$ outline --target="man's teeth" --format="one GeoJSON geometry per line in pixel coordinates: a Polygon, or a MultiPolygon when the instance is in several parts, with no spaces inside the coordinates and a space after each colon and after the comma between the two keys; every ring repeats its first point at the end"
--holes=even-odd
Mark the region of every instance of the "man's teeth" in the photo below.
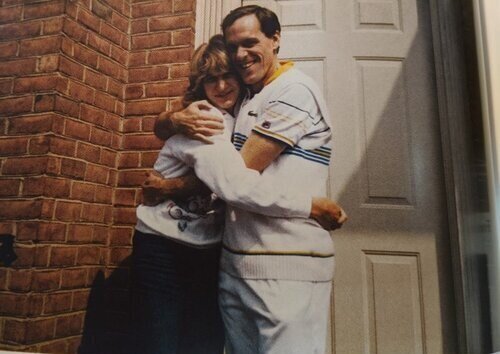
{"type": "Polygon", "coordinates": [[[252,62],[248,63],[246,63],[241,65],[242,68],[245,69],[249,67],[254,63],[252,62]]]}

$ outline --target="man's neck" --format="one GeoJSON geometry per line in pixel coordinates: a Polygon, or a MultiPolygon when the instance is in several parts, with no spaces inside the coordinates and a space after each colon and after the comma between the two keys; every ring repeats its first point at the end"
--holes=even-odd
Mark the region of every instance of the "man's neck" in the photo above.
{"type": "Polygon", "coordinates": [[[257,93],[261,91],[268,82],[268,81],[276,72],[280,68],[280,64],[276,57],[271,69],[263,79],[257,83],[252,85],[251,88],[252,93],[257,93]]]}

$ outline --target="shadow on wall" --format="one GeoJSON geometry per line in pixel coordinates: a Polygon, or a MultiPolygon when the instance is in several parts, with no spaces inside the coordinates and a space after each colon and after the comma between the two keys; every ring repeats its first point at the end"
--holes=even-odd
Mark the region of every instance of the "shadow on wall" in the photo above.
{"type": "Polygon", "coordinates": [[[92,289],[90,295],[84,324],[82,340],[77,354],[131,354],[129,350],[131,337],[130,304],[131,299],[130,292],[130,257],[127,257],[120,265],[107,279],[102,271],[98,273],[92,285],[92,289]]]}

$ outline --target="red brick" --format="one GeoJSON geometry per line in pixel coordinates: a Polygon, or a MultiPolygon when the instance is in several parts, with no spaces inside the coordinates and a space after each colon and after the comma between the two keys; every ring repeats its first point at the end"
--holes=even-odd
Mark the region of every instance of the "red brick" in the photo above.
{"type": "Polygon", "coordinates": [[[30,112],[32,110],[33,102],[33,96],[25,96],[27,97],[13,98],[4,98],[0,99],[0,115],[15,114],[30,112]]]}
{"type": "Polygon", "coordinates": [[[123,102],[119,101],[116,104],[116,114],[123,117],[125,114],[125,104],[123,102]]]}
{"type": "Polygon", "coordinates": [[[44,223],[40,225],[37,239],[40,241],[54,241],[52,242],[64,241],[66,236],[66,225],[61,223],[44,223]]]}
{"type": "Polygon", "coordinates": [[[37,95],[35,96],[35,100],[34,111],[37,112],[46,112],[53,111],[55,107],[55,100],[56,98],[54,94],[45,94],[41,95],[37,95]]]}
{"type": "Polygon", "coordinates": [[[87,204],[83,206],[82,217],[83,221],[99,223],[105,223],[106,221],[106,212],[107,206],[96,204],[87,204]]]}
{"type": "Polygon", "coordinates": [[[157,119],[156,115],[152,117],[144,117],[142,120],[142,131],[145,132],[153,132],[155,123],[157,119]]]}
{"type": "Polygon", "coordinates": [[[112,265],[122,265],[126,259],[130,256],[131,252],[131,248],[129,247],[114,247],[109,250],[109,264],[112,265]]]}
{"type": "Polygon", "coordinates": [[[128,33],[129,22],[128,18],[124,17],[124,16],[119,14],[116,12],[112,12],[111,20],[111,24],[116,27],[124,33],[128,33]]]}
{"type": "Polygon", "coordinates": [[[141,167],[153,168],[154,162],[155,164],[157,157],[158,159],[158,153],[157,151],[153,151],[151,152],[145,152],[141,153],[141,167]]]}
{"type": "Polygon", "coordinates": [[[98,16],[99,17],[107,21],[109,21],[113,12],[112,9],[107,6],[96,0],[91,0],[92,6],[92,12],[98,16]]]}
{"type": "Polygon", "coordinates": [[[109,55],[111,46],[109,42],[99,37],[93,33],[89,33],[88,38],[88,45],[93,48],[104,54],[109,55]]]}
{"type": "Polygon", "coordinates": [[[0,200],[0,219],[32,219],[40,217],[41,213],[42,204],[40,200],[0,200]]]}
{"type": "Polygon", "coordinates": [[[103,0],[103,2],[104,2],[113,8],[121,13],[125,14],[125,8],[126,2],[123,0],[103,0]]]}
{"type": "Polygon", "coordinates": [[[183,80],[181,81],[173,81],[165,83],[153,84],[147,85],[146,90],[146,97],[164,97],[183,96],[186,91],[188,84],[187,80],[183,80]]]}
{"type": "Polygon", "coordinates": [[[70,116],[74,117],[78,117],[79,115],[80,108],[78,104],[78,103],[65,97],[60,96],[56,96],[55,106],[55,110],[64,114],[70,115],[70,116]]]}
{"type": "Polygon", "coordinates": [[[100,247],[94,246],[90,246],[86,247],[80,246],[78,249],[77,263],[80,265],[96,265],[100,264],[101,260],[100,259],[100,247]]]}
{"type": "Polygon", "coordinates": [[[181,65],[175,65],[171,66],[170,71],[170,75],[172,79],[181,78],[186,78],[188,77],[190,72],[189,65],[190,64],[185,64],[181,65]]]}
{"type": "Polygon", "coordinates": [[[87,37],[88,33],[86,29],[82,26],[74,21],[67,18],[65,18],[63,26],[63,32],[67,34],[69,37],[81,43],[86,43],[87,41],[87,37]]]}
{"type": "Polygon", "coordinates": [[[13,291],[18,291],[23,292],[31,290],[31,286],[33,274],[32,270],[11,270],[9,273],[7,289],[13,291]]]}
{"type": "Polygon", "coordinates": [[[99,125],[103,125],[104,123],[105,116],[105,112],[90,105],[83,104],[81,105],[80,118],[84,121],[99,125]]]}
{"type": "Polygon", "coordinates": [[[127,85],[127,87],[125,89],[125,98],[128,99],[134,99],[141,98],[144,94],[144,85],[140,84],[142,85],[127,85]]]}
{"type": "Polygon", "coordinates": [[[161,2],[149,3],[132,4],[132,17],[134,18],[154,16],[170,14],[172,13],[172,0],[165,0],[161,2]]]}
{"type": "Polygon", "coordinates": [[[26,294],[0,293],[0,314],[10,316],[8,315],[19,316],[25,316],[27,309],[27,303],[28,297],[26,294]]]}
{"type": "Polygon", "coordinates": [[[125,228],[121,227],[123,228],[117,228],[113,229],[113,230],[110,237],[110,245],[113,246],[132,246],[132,233],[130,228],[125,228]]]}
{"type": "Polygon", "coordinates": [[[105,149],[102,149],[101,152],[100,161],[99,159],[100,164],[111,167],[115,167],[116,165],[117,153],[114,151],[109,150],[105,149]]]}
{"type": "Polygon", "coordinates": [[[28,19],[43,18],[60,15],[64,13],[64,1],[54,1],[50,2],[44,2],[39,4],[29,5],[25,6],[24,11],[24,20],[28,19]]]}
{"type": "Polygon", "coordinates": [[[60,286],[61,270],[51,270],[49,271],[36,271],[33,273],[32,290],[35,291],[42,291],[57,290],[60,286]]]}
{"type": "Polygon", "coordinates": [[[28,321],[26,327],[26,342],[29,344],[43,341],[52,339],[54,336],[55,320],[53,317],[48,319],[41,319],[33,321],[28,321]]]}
{"type": "Polygon", "coordinates": [[[136,204],[136,190],[134,189],[116,189],[114,192],[114,205],[123,206],[135,206],[136,204]]]}
{"type": "Polygon", "coordinates": [[[38,67],[37,72],[44,72],[42,73],[52,72],[56,71],[59,66],[59,56],[57,55],[49,55],[45,56],[42,56],[38,61],[38,67]]]}
{"type": "Polygon", "coordinates": [[[82,337],[83,336],[75,336],[77,337],[72,337],[68,339],[65,339],[65,340],[67,344],[67,348],[66,352],[69,353],[77,353],[80,347],[81,347],[82,337]]]}
{"type": "Polygon", "coordinates": [[[100,23],[100,18],[91,13],[85,10],[81,7],[79,7],[77,16],[77,20],[84,25],[97,32],[99,31],[100,23]]]}
{"type": "Polygon", "coordinates": [[[25,22],[9,24],[4,25],[0,26],[0,40],[10,40],[22,38],[33,37],[41,33],[41,22],[37,21],[35,22],[25,22]]]}
{"type": "Polygon", "coordinates": [[[57,267],[67,266],[71,266],[75,265],[76,256],[77,252],[77,248],[73,247],[52,247],[50,261],[50,266],[57,267]]]}
{"type": "Polygon", "coordinates": [[[121,83],[111,78],[109,78],[108,81],[108,88],[107,92],[114,96],[120,98],[118,99],[123,99],[124,97],[123,89],[124,85],[121,83]]]}
{"type": "Polygon", "coordinates": [[[57,17],[59,18],[54,18],[47,20],[43,22],[43,27],[42,32],[44,35],[51,34],[60,34],[62,30],[63,26],[63,18],[61,17],[57,17]]]}
{"type": "Polygon", "coordinates": [[[193,0],[174,0],[174,12],[185,12],[194,11],[195,7],[195,1],[193,0]]]}
{"type": "Polygon", "coordinates": [[[62,269],[62,275],[61,288],[63,289],[80,288],[85,286],[86,282],[87,270],[80,268],[73,269],[62,269]]]}
{"type": "Polygon", "coordinates": [[[22,11],[22,7],[20,6],[15,6],[17,7],[0,8],[0,24],[2,24],[10,22],[20,22],[21,18],[22,11]]]}
{"type": "Polygon", "coordinates": [[[121,72],[123,68],[117,63],[113,61],[101,56],[99,59],[98,68],[99,71],[109,76],[120,79],[123,75],[121,72]]]}
{"type": "Polygon", "coordinates": [[[80,62],[87,65],[92,67],[95,68],[97,67],[98,58],[98,54],[94,51],[87,48],[79,44],[75,44],[74,47],[74,57],[80,62]]]}
{"type": "Polygon", "coordinates": [[[101,74],[88,69],[85,70],[85,75],[84,82],[90,86],[99,90],[106,90],[107,84],[107,78],[101,74]]]}
{"type": "Polygon", "coordinates": [[[118,168],[134,168],[139,167],[140,158],[140,154],[136,152],[123,152],[125,153],[120,153],[118,160],[118,168]]]}
{"type": "MultiPolygon", "coordinates": [[[[0,270],[0,290],[7,290],[7,277],[8,273],[7,269],[3,268],[1,269],[0,270]]],[[[5,225],[5,224],[6,223],[2,224],[5,225]]],[[[4,229],[3,226],[2,229],[4,229]]],[[[9,233],[11,233],[10,231],[9,233]]]]}
{"type": "Polygon", "coordinates": [[[72,224],[69,226],[68,235],[68,241],[72,242],[73,243],[90,243],[92,240],[93,230],[93,226],[91,225],[77,224],[72,224]]]}
{"type": "Polygon", "coordinates": [[[131,68],[143,66],[146,64],[147,54],[146,52],[134,52],[129,54],[129,68],[131,68]]]}
{"type": "MultiPolygon", "coordinates": [[[[9,57],[16,56],[17,50],[18,45],[17,42],[6,42],[4,43],[0,43],[0,58],[5,58],[9,57]]],[[[2,10],[1,8],[0,11],[2,10]]],[[[1,19],[1,14],[0,17],[1,19]]]]}
{"type": "Polygon", "coordinates": [[[52,36],[50,37],[46,37],[34,39],[27,39],[20,42],[19,56],[23,57],[26,56],[33,56],[53,53],[57,53],[61,46],[61,36],[52,36]]]}
{"type": "Polygon", "coordinates": [[[148,20],[146,19],[138,19],[140,20],[135,20],[131,21],[131,32],[132,34],[143,33],[148,32],[148,20]]]}
{"type": "MultiPolygon", "coordinates": [[[[13,89],[13,79],[0,79],[0,95],[2,95],[2,96],[11,94],[13,89]]],[[[4,130],[0,128],[0,132],[4,130]]]]}
{"type": "Polygon", "coordinates": [[[26,154],[28,150],[28,138],[17,137],[19,138],[12,138],[0,139],[0,156],[21,155],[26,154]]]}
{"type": "Polygon", "coordinates": [[[86,183],[74,182],[72,187],[71,190],[71,198],[83,201],[90,202],[94,201],[95,195],[95,185],[86,183]]]}
{"type": "Polygon", "coordinates": [[[83,85],[73,81],[70,81],[69,86],[69,92],[71,97],[79,101],[81,101],[89,104],[93,104],[95,90],[89,86],[83,85]]]}
{"type": "MultiPolygon", "coordinates": [[[[92,240],[95,243],[103,244],[107,244],[109,236],[109,228],[104,226],[94,226],[94,230],[92,240]]],[[[110,190],[110,197],[111,195],[111,188],[110,190]]]]}
{"type": "Polygon", "coordinates": [[[82,291],[74,292],[73,297],[73,304],[72,309],[75,311],[82,310],[86,310],[87,308],[90,295],[90,291],[88,290],[84,290],[86,291],[82,291]]]}
{"type": "Polygon", "coordinates": [[[81,143],[81,141],[78,145],[77,152],[76,156],[86,161],[95,163],[99,162],[100,156],[100,148],[96,146],[89,144],[81,143]]]}
{"type": "Polygon", "coordinates": [[[86,141],[88,141],[90,136],[90,131],[91,129],[89,125],[84,123],[78,122],[80,121],[67,120],[66,123],[65,132],[68,137],[71,137],[79,139],[86,141]]]}
{"type": "Polygon", "coordinates": [[[45,196],[57,198],[69,197],[70,183],[67,179],[46,177],[45,180],[45,196]]]}
{"type": "Polygon", "coordinates": [[[180,15],[164,17],[159,17],[151,18],[149,24],[149,30],[152,32],[164,30],[178,30],[184,28],[193,28],[194,24],[194,19],[192,15],[188,14],[189,15],[180,15]]]}
{"type": "Polygon", "coordinates": [[[166,108],[166,100],[161,100],[155,99],[157,100],[139,100],[131,102],[126,103],[126,116],[134,115],[157,114],[163,112],[166,108]]]}
{"type": "Polygon", "coordinates": [[[20,180],[10,179],[0,179],[0,197],[12,196],[16,196],[19,194],[20,180]]]}
{"type": "Polygon", "coordinates": [[[191,58],[191,53],[192,49],[189,47],[185,48],[162,49],[153,51],[149,54],[149,64],[163,64],[176,63],[189,62],[191,58]]]}
{"type": "Polygon", "coordinates": [[[28,157],[24,158],[10,158],[4,161],[2,169],[2,173],[5,175],[15,175],[19,174],[24,175],[34,175],[41,174],[46,172],[48,161],[48,157],[28,157]]]}
{"type": "Polygon", "coordinates": [[[22,195],[25,196],[30,196],[34,197],[38,196],[42,196],[44,195],[45,185],[45,178],[43,177],[37,177],[35,178],[26,178],[24,179],[22,195]]]}
{"type": "MultiPolygon", "coordinates": [[[[105,119],[104,127],[116,132],[120,129],[121,118],[119,115],[108,112],[105,119]]],[[[117,102],[117,106],[119,103],[121,102],[117,102]]]]}
{"type": "Polygon", "coordinates": [[[129,70],[129,82],[132,83],[147,82],[164,80],[168,79],[169,70],[168,67],[153,67],[149,68],[145,68],[135,69],[133,68],[129,70]]]}
{"type": "Polygon", "coordinates": [[[76,78],[80,80],[83,80],[83,74],[84,70],[83,66],[73,61],[66,58],[66,57],[62,56],[60,59],[59,68],[62,72],[72,77],[76,78]]]}
{"type": "Polygon", "coordinates": [[[66,221],[73,222],[80,220],[80,217],[82,209],[82,205],[79,203],[61,201],[57,201],[55,215],[56,220],[66,221]]]}
{"type": "Polygon", "coordinates": [[[118,175],[118,185],[122,187],[127,187],[131,186],[136,187],[140,187],[144,181],[146,177],[145,173],[147,172],[145,171],[138,171],[132,170],[134,171],[120,171],[118,175]]]}
{"type": "Polygon", "coordinates": [[[72,293],[68,292],[60,293],[47,294],[44,309],[44,314],[52,314],[66,312],[71,310],[72,304],[72,293]]]}
{"type": "Polygon", "coordinates": [[[31,155],[40,155],[45,154],[49,152],[50,142],[50,137],[46,135],[41,135],[43,136],[34,136],[36,137],[30,139],[29,144],[28,150],[31,155]]]}
{"type": "Polygon", "coordinates": [[[56,334],[57,337],[65,337],[74,335],[81,334],[82,329],[84,320],[84,313],[78,313],[73,315],[57,317],[56,334]]]}
{"type": "Polygon", "coordinates": [[[18,269],[23,268],[28,268],[33,266],[35,253],[35,249],[33,246],[17,244],[14,248],[14,253],[16,254],[18,258],[13,262],[12,266],[18,269]]]}
{"type": "Polygon", "coordinates": [[[49,263],[50,247],[48,246],[42,246],[40,245],[36,247],[35,253],[34,264],[32,264],[36,267],[47,267],[49,263]]]}
{"type": "MultiPolygon", "coordinates": [[[[36,222],[22,222],[17,224],[17,232],[16,239],[19,241],[32,240],[36,240],[39,226],[40,225],[36,222]]],[[[3,233],[12,233],[11,231],[3,230],[0,231],[3,233]]]]}
{"type": "Polygon", "coordinates": [[[101,26],[100,33],[103,37],[113,42],[118,45],[121,45],[123,37],[122,33],[117,29],[111,26],[104,22],[103,22],[101,26]]]}
{"type": "Polygon", "coordinates": [[[176,46],[181,45],[186,45],[193,44],[194,42],[194,33],[191,29],[187,29],[185,30],[177,31],[173,32],[172,37],[172,44],[176,46]]]}
{"type": "Polygon", "coordinates": [[[14,343],[24,344],[26,336],[26,325],[25,321],[6,319],[4,323],[4,327],[3,340],[7,342],[14,343]]]}
{"type": "Polygon", "coordinates": [[[75,156],[76,147],[76,143],[75,141],[64,138],[57,136],[52,136],[50,142],[50,152],[54,153],[54,154],[72,157],[75,156]]]}
{"type": "Polygon", "coordinates": [[[50,342],[46,344],[40,345],[38,350],[42,353],[74,353],[69,351],[68,350],[68,344],[66,339],[60,339],[62,340],[58,340],[50,342]]]}
{"type": "Polygon", "coordinates": [[[37,92],[51,90],[55,90],[58,80],[58,75],[45,75],[43,76],[29,77],[19,78],[15,80],[14,85],[14,93],[22,93],[37,92]]]}
{"type": "Polygon", "coordinates": [[[164,33],[159,33],[149,34],[137,36],[132,37],[132,50],[153,48],[164,47],[171,45],[171,33],[168,32],[164,33]]]}
{"type": "Polygon", "coordinates": [[[91,143],[98,144],[101,146],[111,146],[112,138],[112,133],[103,129],[92,127],[91,133],[90,140],[91,143]]]}
{"type": "Polygon", "coordinates": [[[110,95],[97,91],[95,95],[95,98],[94,102],[95,106],[96,106],[103,109],[104,110],[109,112],[113,112],[115,110],[115,106],[116,98],[110,95]]]}
{"type": "Polygon", "coordinates": [[[123,66],[126,66],[128,62],[128,52],[120,47],[112,45],[111,50],[111,58],[115,60],[123,66]]]}
{"type": "Polygon", "coordinates": [[[63,53],[70,57],[74,57],[74,50],[75,42],[69,38],[65,36],[62,37],[61,45],[61,49],[62,53],[63,53]]]}
{"type": "Polygon", "coordinates": [[[110,169],[106,167],[99,166],[99,165],[90,164],[87,166],[87,170],[85,176],[85,180],[88,181],[98,183],[105,184],[107,183],[109,171],[110,169]]]}
{"type": "Polygon", "coordinates": [[[133,150],[146,150],[159,149],[163,146],[164,142],[157,138],[156,136],[148,134],[149,135],[142,134],[140,135],[127,135],[123,137],[123,148],[133,150]]]}
{"type": "Polygon", "coordinates": [[[141,129],[142,124],[142,117],[131,117],[124,120],[122,130],[123,133],[134,133],[139,132],[143,129],[141,129]]]}
{"type": "Polygon", "coordinates": [[[55,202],[54,200],[49,200],[45,199],[42,201],[42,205],[41,218],[44,219],[48,219],[52,220],[54,218],[55,202]]]}

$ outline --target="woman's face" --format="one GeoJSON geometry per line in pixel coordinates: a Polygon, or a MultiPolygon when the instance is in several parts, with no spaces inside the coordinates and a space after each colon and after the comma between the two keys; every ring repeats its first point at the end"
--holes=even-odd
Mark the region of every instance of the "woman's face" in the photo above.
{"type": "Polygon", "coordinates": [[[234,73],[230,72],[225,72],[215,75],[208,75],[203,81],[203,87],[207,98],[212,104],[218,108],[223,109],[232,113],[233,108],[237,101],[240,94],[240,85],[234,73]]]}

